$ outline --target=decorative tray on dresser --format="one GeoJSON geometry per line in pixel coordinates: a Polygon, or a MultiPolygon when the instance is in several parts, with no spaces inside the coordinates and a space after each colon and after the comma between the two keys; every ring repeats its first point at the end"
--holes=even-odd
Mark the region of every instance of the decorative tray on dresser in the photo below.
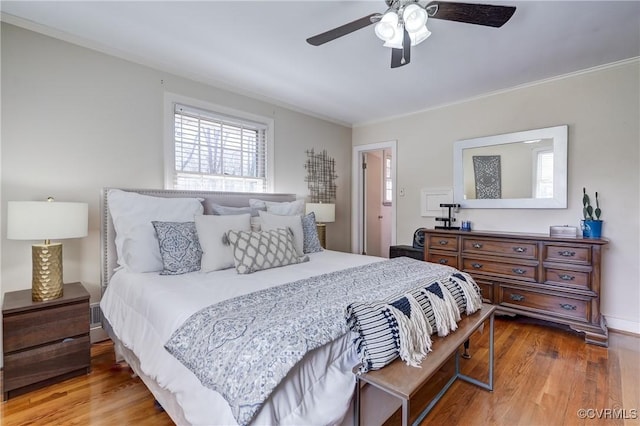
{"type": "Polygon", "coordinates": [[[480,287],[485,302],[498,305],[497,313],[518,314],[566,325],[577,331],[585,333],[585,342],[608,347],[608,333],[605,321],[600,312],[601,249],[609,242],[604,239],[594,239],[553,237],[543,234],[510,233],[477,231],[437,230],[425,229],[425,260],[455,267],[472,275],[480,287]]]}

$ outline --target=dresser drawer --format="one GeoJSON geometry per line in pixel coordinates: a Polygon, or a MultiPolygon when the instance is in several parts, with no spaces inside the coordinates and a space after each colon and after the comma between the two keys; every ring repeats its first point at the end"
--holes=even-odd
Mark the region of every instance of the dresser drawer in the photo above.
{"type": "Polygon", "coordinates": [[[427,235],[427,242],[429,249],[437,250],[458,251],[458,238],[455,236],[443,235],[434,234],[436,235],[427,235]]]}
{"type": "Polygon", "coordinates": [[[529,259],[537,259],[537,245],[532,242],[511,240],[509,241],[498,241],[487,239],[463,237],[462,246],[464,253],[470,253],[499,255],[529,259]]]}
{"type": "Polygon", "coordinates": [[[588,272],[576,271],[553,268],[545,268],[544,273],[543,282],[546,284],[550,284],[578,288],[587,289],[591,289],[590,280],[590,275],[588,272]]]}
{"type": "Polygon", "coordinates": [[[4,393],[14,389],[81,369],[90,367],[90,343],[89,336],[85,335],[74,339],[68,339],[60,342],[10,354],[4,354],[4,393]]]}
{"type": "Polygon", "coordinates": [[[440,253],[430,252],[427,259],[428,262],[436,263],[457,268],[458,268],[458,260],[456,254],[446,253],[440,253]]]}
{"type": "Polygon", "coordinates": [[[494,286],[492,282],[480,279],[475,279],[476,282],[481,290],[481,294],[483,302],[488,303],[494,303],[494,286]]]}
{"type": "Polygon", "coordinates": [[[575,319],[582,321],[588,321],[589,317],[589,313],[588,308],[589,302],[586,300],[575,299],[562,296],[535,292],[502,285],[500,287],[499,303],[501,306],[542,312],[575,319]]]}
{"type": "Polygon", "coordinates": [[[545,251],[544,256],[544,261],[570,263],[577,264],[590,265],[592,262],[591,255],[591,251],[589,247],[575,246],[549,245],[545,245],[544,248],[545,251]]]}
{"type": "Polygon", "coordinates": [[[86,334],[89,328],[89,307],[88,302],[82,303],[76,303],[18,313],[5,315],[3,319],[3,346],[6,353],[61,340],[68,337],[86,334]]]}
{"type": "Polygon", "coordinates": [[[463,270],[472,274],[477,273],[481,273],[527,281],[536,281],[536,277],[537,265],[524,265],[520,263],[513,263],[499,262],[482,259],[470,258],[463,258],[463,270]]]}

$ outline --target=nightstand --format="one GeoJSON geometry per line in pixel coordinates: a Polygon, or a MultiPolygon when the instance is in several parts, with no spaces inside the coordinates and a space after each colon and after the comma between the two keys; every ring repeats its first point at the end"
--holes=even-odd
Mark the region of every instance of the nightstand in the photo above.
{"type": "Polygon", "coordinates": [[[390,246],[389,257],[392,258],[404,256],[412,258],[419,260],[424,260],[424,250],[405,245],[398,245],[394,246],[390,246]]]}
{"type": "Polygon", "coordinates": [[[90,340],[89,333],[90,321],[89,294],[80,283],[64,284],[63,296],[57,299],[41,302],[32,302],[31,297],[31,289],[5,293],[2,312],[3,316],[3,400],[49,384],[82,374],[90,373],[90,340]]]}

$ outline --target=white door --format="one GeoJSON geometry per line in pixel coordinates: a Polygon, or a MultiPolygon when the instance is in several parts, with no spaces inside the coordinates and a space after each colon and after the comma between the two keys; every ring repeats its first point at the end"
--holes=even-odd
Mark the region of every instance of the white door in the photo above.
{"type": "Polygon", "coordinates": [[[395,244],[395,215],[396,203],[392,201],[395,196],[395,161],[396,141],[354,147],[352,168],[353,201],[352,218],[352,252],[385,257],[389,255],[389,246],[395,244]],[[385,205],[384,201],[385,195],[385,155],[389,158],[389,165],[387,186],[390,190],[392,200],[385,205]]]}
{"type": "Polygon", "coordinates": [[[377,256],[383,256],[381,240],[382,240],[382,234],[386,232],[382,228],[383,222],[382,201],[382,151],[370,151],[363,153],[365,184],[364,192],[365,194],[365,248],[364,253],[368,255],[377,256]]]}

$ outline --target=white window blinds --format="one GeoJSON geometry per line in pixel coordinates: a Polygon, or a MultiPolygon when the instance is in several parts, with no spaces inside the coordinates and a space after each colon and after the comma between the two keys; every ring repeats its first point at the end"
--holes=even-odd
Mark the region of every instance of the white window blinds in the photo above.
{"type": "Polygon", "coordinates": [[[266,124],[220,114],[176,103],[174,107],[174,135],[175,157],[174,189],[190,189],[244,192],[267,192],[267,126],[266,124]]]}

